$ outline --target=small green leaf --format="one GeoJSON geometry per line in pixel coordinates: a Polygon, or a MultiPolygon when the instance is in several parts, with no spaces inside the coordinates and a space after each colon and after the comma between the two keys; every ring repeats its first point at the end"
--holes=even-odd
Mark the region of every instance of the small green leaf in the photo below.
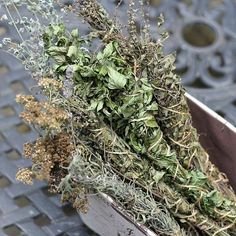
{"type": "Polygon", "coordinates": [[[63,36],[59,38],[57,44],[58,47],[64,47],[62,46],[66,47],[67,43],[68,45],[69,39],[66,37],[63,36]]]}
{"type": "Polygon", "coordinates": [[[94,112],[94,110],[99,111],[103,108],[104,104],[104,101],[102,100],[98,101],[96,100],[92,100],[90,106],[89,105],[89,110],[93,110],[94,112]]]}
{"type": "Polygon", "coordinates": [[[92,100],[89,107],[89,110],[95,110],[96,109],[98,105],[98,101],[94,100],[92,100]]]}
{"type": "Polygon", "coordinates": [[[138,141],[138,138],[137,140],[136,134],[132,133],[130,135],[130,143],[129,143],[134,150],[138,153],[144,153],[145,149],[138,141]]]}
{"type": "Polygon", "coordinates": [[[135,112],[134,109],[130,108],[125,108],[127,109],[122,110],[122,115],[123,113],[124,118],[128,118],[132,116],[135,112]]]}
{"type": "Polygon", "coordinates": [[[96,71],[92,70],[94,69],[88,66],[84,66],[79,72],[80,72],[81,76],[86,77],[92,77],[97,75],[96,71]]]}
{"type": "Polygon", "coordinates": [[[146,108],[148,109],[146,110],[153,111],[157,111],[158,110],[158,106],[156,102],[154,102],[146,108]]]}
{"type": "Polygon", "coordinates": [[[77,47],[72,45],[72,46],[69,47],[68,51],[67,56],[71,58],[72,57],[77,55],[77,47]]]}
{"type": "Polygon", "coordinates": [[[154,181],[157,183],[162,179],[165,174],[165,172],[163,171],[156,171],[155,175],[153,177],[154,181]]]}
{"type": "Polygon", "coordinates": [[[103,58],[103,54],[100,52],[99,51],[96,57],[97,60],[102,60],[103,58]]]}
{"type": "Polygon", "coordinates": [[[123,75],[117,71],[112,68],[113,67],[108,67],[108,73],[109,77],[108,84],[108,88],[113,89],[120,89],[124,88],[127,82],[127,78],[123,75]]]}
{"type": "Polygon", "coordinates": [[[55,71],[64,73],[65,71],[68,66],[67,65],[63,65],[63,66],[55,64],[55,66],[53,67],[55,71]]]}
{"type": "Polygon", "coordinates": [[[104,76],[108,73],[107,68],[108,67],[102,66],[100,70],[99,71],[99,75],[104,76]]]}
{"type": "Polygon", "coordinates": [[[158,125],[155,118],[153,117],[151,117],[151,118],[145,121],[146,126],[149,127],[154,128],[158,127],[158,125]]]}
{"type": "Polygon", "coordinates": [[[57,55],[53,57],[56,62],[56,63],[61,64],[65,63],[66,59],[65,56],[61,55],[57,55]]]}
{"type": "Polygon", "coordinates": [[[57,25],[53,25],[51,26],[53,31],[54,35],[58,35],[60,33],[64,32],[64,26],[61,24],[57,25]]]}
{"type": "Polygon", "coordinates": [[[114,50],[113,43],[112,42],[108,44],[105,48],[103,52],[103,56],[106,57],[107,57],[111,56],[114,50]]]}
{"type": "Polygon", "coordinates": [[[142,86],[143,91],[152,91],[153,90],[152,87],[148,86],[144,84],[142,86]]]}
{"type": "Polygon", "coordinates": [[[207,178],[205,174],[200,171],[196,170],[189,172],[188,179],[189,177],[189,183],[193,185],[202,186],[204,186],[206,184],[207,178]]]}
{"type": "Polygon", "coordinates": [[[116,104],[116,103],[111,100],[109,100],[106,102],[106,106],[110,108],[111,110],[115,110],[117,105],[116,104]]]}
{"type": "Polygon", "coordinates": [[[65,54],[67,52],[67,48],[66,47],[62,47],[52,46],[46,51],[52,56],[60,54],[65,54]]]}
{"type": "Polygon", "coordinates": [[[213,205],[217,207],[220,207],[221,206],[223,202],[223,198],[222,197],[216,189],[214,190],[213,190],[207,194],[204,198],[204,202],[206,206],[210,206],[213,205]]]}
{"type": "Polygon", "coordinates": [[[100,100],[97,105],[97,106],[96,110],[99,111],[103,108],[104,102],[103,100],[100,100]]]}
{"type": "Polygon", "coordinates": [[[78,36],[78,29],[74,29],[73,31],[72,29],[71,35],[73,38],[77,38],[78,36]]]}

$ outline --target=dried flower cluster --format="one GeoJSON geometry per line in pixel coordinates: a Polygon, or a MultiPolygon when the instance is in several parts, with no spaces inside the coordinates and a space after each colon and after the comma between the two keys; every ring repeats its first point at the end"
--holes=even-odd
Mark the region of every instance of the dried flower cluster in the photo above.
{"type": "Polygon", "coordinates": [[[59,81],[54,79],[48,78],[43,78],[39,80],[38,85],[44,89],[50,89],[55,91],[59,91],[63,88],[63,84],[59,81]]]}
{"type": "Polygon", "coordinates": [[[26,184],[32,185],[33,183],[33,179],[34,175],[32,171],[30,169],[26,168],[23,168],[19,170],[16,175],[16,179],[26,184]]]}
{"type": "Polygon", "coordinates": [[[20,169],[17,174],[16,178],[21,181],[28,184],[32,184],[34,179],[43,180],[47,180],[50,184],[52,188],[55,187],[55,188],[59,185],[60,181],[65,175],[67,173],[64,169],[69,166],[71,156],[74,150],[74,145],[72,145],[71,138],[67,133],[58,133],[56,136],[50,137],[38,138],[35,143],[26,143],[24,146],[24,151],[23,153],[25,157],[32,160],[33,164],[32,169],[20,169]]]}
{"type": "MultiPolygon", "coordinates": [[[[94,32],[86,36],[80,36],[77,29],[67,33],[65,25],[57,19],[56,24],[45,12],[50,24],[40,30],[41,53],[46,70],[42,72],[42,64],[38,67],[29,67],[34,77],[39,72],[38,83],[47,97],[47,101],[38,101],[29,95],[19,95],[16,100],[26,108],[20,117],[41,130],[43,135],[34,143],[29,143],[24,146],[25,157],[32,159],[33,165],[31,169],[21,169],[16,176],[20,180],[31,185],[33,178],[46,179],[53,190],[62,193],[62,199],[71,201],[76,209],[84,212],[88,211],[87,198],[90,194],[103,192],[111,196],[135,222],[142,223],[161,235],[208,235],[227,236],[234,235],[236,228],[236,203],[234,191],[228,186],[227,180],[207,158],[207,154],[200,145],[196,131],[191,124],[191,118],[184,95],[185,91],[174,71],[174,55],[163,55],[162,44],[166,37],[165,33],[155,42],[151,41],[148,20],[144,19],[144,27],[140,36],[135,25],[136,16],[135,1],[130,1],[128,37],[124,36],[121,30],[109,17],[103,7],[94,0],[79,0],[71,8],[74,12],[79,10],[79,15],[94,28],[94,32]],[[102,42],[94,54],[87,49],[98,36],[102,42]]],[[[42,4],[32,4],[32,10],[37,13],[44,11],[42,4]]],[[[30,53],[25,61],[37,59],[38,53],[30,53]]],[[[141,3],[142,17],[146,17],[143,0],[141,3]]],[[[23,47],[32,47],[32,40],[23,47]]],[[[163,20],[160,16],[158,24],[162,24],[163,20]]]]}
{"type": "MultiPolygon", "coordinates": [[[[52,130],[60,131],[61,129],[62,124],[67,120],[68,120],[68,113],[65,111],[59,108],[55,107],[55,105],[48,103],[50,102],[36,101],[36,99],[31,95],[17,95],[16,100],[19,103],[23,105],[25,110],[20,114],[20,117],[30,124],[33,124],[42,128],[52,130]]],[[[43,86],[47,86],[52,84],[45,83],[45,81],[43,81],[43,86]]]]}

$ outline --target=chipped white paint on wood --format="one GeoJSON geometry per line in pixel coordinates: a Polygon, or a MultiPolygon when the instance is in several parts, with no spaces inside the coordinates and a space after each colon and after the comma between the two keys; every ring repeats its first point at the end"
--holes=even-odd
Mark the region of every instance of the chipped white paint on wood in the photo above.
{"type": "Polygon", "coordinates": [[[90,196],[88,200],[89,200],[89,212],[86,214],[79,214],[86,225],[101,236],[158,236],[149,230],[145,227],[135,224],[119,209],[111,198],[104,194],[97,196],[90,196]]]}

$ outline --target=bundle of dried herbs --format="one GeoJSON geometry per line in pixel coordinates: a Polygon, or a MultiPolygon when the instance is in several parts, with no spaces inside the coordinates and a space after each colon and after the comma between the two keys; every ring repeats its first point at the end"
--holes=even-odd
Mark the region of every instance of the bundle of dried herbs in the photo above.
{"type": "MultiPolygon", "coordinates": [[[[40,1],[36,3],[26,0],[20,2],[12,0],[11,4],[17,9],[17,5],[26,5],[36,18],[27,23],[25,18],[20,21],[15,21],[10,12],[8,3],[3,1],[8,15],[23,40],[20,44],[12,43],[9,39],[4,41],[7,50],[21,60],[31,72],[48,101],[37,101],[31,96],[18,95],[17,100],[26,107],[21,117],[39,131],[41,137],[34,143],[26,144],[24,148],[25,156],[32,159],[34,165],[29,169],[20,169],[16,178],[31,185],[34,179],[46,179],[53,191],[62,194],[62,199],[71,201],[79,211],[87,211],[87,197],[93,193],[107,193],[135,222],[143,224],[161,235],[235,235],[236,227],[236,199],[232,189],[228,186],[226,178],[209,162],[207,154],[200,145],[196,131],[191,124],[191,118],[180,80],[174,73],[174,55],[163,55],[162,46],[165,34],[155,42],[151,40],[148,23],[145,19],[142,37],[137,33],[135,26],[135,17],[134,1],[130,1],[128,36],[124,35],[118,25],[110,19],[103,7],[94,0],[85,0],[75,1],[75,5],[69,8],[84,18],[95,30],[88,35],[82,37],[77,29],[68,32],[62,18],[56,17],[52,1],[47,1],[46,6],[40,1]],[[92,52],[90,47],[98,38],[102,39],[96,51],[92,52]],[[42,26],[37,16],[39,13],[49,23],[42,26]],[[21,33],[25,30],[30,38],[25,41],[21,33]],[[37,52],[33,46],[37,41],[39,46],[37,52]],[[40,58],[40,64],[35,63],[36,58],[40,58]]],[[[141,12],[143,9],[143,2],[141,1],[141,12]]]]}
{"type": "MultiPolygon", "coordinates": [[[[92,27],[99,31],[100,37],[107,42],[115,40],[119,43],[121,55],[125,57],[130,65],[135,67],[136,74],[146,74],[150,83],[154,89],[154,93],[158,107],[156,119],[169,146],[178,153],[178,158],[183,166],[188,169],[198,169],[208,176],[209,179],[216,188],[235,201],[235,194],[231,187],[227,184],[228,180],[226,176],[217,169],[212,163],[208,161],[208,155],[199,142],[199,138],[196,130],[192,125],[192,120],[185,96],[185,90],[181,83],[180,77],[174,72],[175,68],[174,63],[175,58],[174,55],[164,55],[162,45],[167,36],[164,32],[155,44],[151,42],[148,27],[148,23],[144,23],[143,38],[139,37],[135,24],[136,17],[131,8],[133,14],[130,14],[129,25],[129,40],[124,40],[124,38],[115,25],[109,18],[103,7],[94,0],[84,0],[78,2],[80,14],[92,27]],[[100,31],[101,27],[104,31],[100,31]],[[93,12],[93,14],[88,13],[93,12]]],[[[159,26],[163,24],[163,16],[158,21],[159,26]]],[[[130,1],[131,7],[134,5],[134,1],[130,1]]]]}
{"type": "Polygon", "coordinates": [[[106,164],[98,152],[95,151],[86,144],[83,143],[77,146],[78,149],[73,156],[73,159],[69,167],[69,174],[61,182],[60,187],[63,191],[63,196],[67,198],[72,193],[76,191],[73,187],[74,185],[76,189],[80,188],[79,192],[74,201],[74,206],[81,212],[81,202],[83,203],[82,208],[86,210],[84,207],[88,197],[93,194],[101,193],[105,193],[114,199],[119,206],[124,209],[131,219],[141,224],[148,224],[151,228],[151,229],[157,233],[165,235],[187,235],[184,229],[181,229],[178,223],[174,219],[164,205],[160,202],[155,201],[150,190],[143,191],[142,188],[137,187],[133,182],[124,182],[122,178],[114,171],[112,166],[107,162],[106,164]]]}
{"type": "MultiPolygon", "coordinates": [[[[73,131],[77,134],[73,136],[78,138],[77,143],[81,143],[81,140],[87,144],[90,144],[90,149],[93,149],[92,153],[100,153],[103,157],[105,163],[109,163],[112,167],[114,172],[121,176],[126,180],[133,182],[139,187],[146,191],[151,191],[155,199],[163,203],[182,224],[186,224],[185,228],[191,227],[191,228],[195,227],[211,235],[217,232],[218,235],[229,235],[225,232],[225,228],[220,227],[218,224],[205,215],[201,214],[195,207],[194,205],[189,203],[186,199],[177,192],[175,188],[165,182],[164,172],[157,169],[151,165],[145,158],[141,158],[130,150],[130,146],[124,142],[124,140],[117,136],[115,132],[104,124],[92,111],[86,111],[87,104],[80,100],[80,105],[74,105],[74,109],[70,110],[76,114],[76,124],[73,131]],[[82,104],[84,104],[84,109],[82,105],[82,104]]],[[[71,185],[68,181],[66,185],[71,185]]]]}
{"type": "MultiPolygon", "coordinates": [[[[172,185],[192,203],[199,205],[199,209],[213,218],[218,219],[227,226],[233,224],[236,216],[236,211],[235,202],[231,201],[225,197],[222,193],[216,190],[204,173],[196,169],[189,171],[182,166],[177,157],[177,153],[168,144],[164,138],[162,131],[155,118],[158,110],[158,105],[154,97],[154,92],[152,86],[145,77],[139,79],[130,65],[120,56],[119,44],[116,41],[108,43],[106,47],[97,53],[96,58],[81,48],[80,41],[77,47],[77,53],[84,56],[80,58],[74,57],[76,61],[71,57],[69,60],[70,66],[65,68],[64,63],[57,63],[55,74],[62,78],[67,72],[69,67],[73,72],[75,96],[88,104],[88,108],[94,112],[121,137],[125,140],[132,149],[136,153],[150,159],[150,164],[154,165],[159,171],[164,171],[163,175],[168,183],[172,185]]],[[[64,45],[51,48],[51,43],[48,43],[48,36],[46,47],[50,56],[55,60],[58,56],[63,55],[61,48],[67,47],[64,45]]],[[[53,41],[59,36],[55,35],[52,39],[53,41]]],[[[70,46],[65,52],[69,51],[70,46]]]]}

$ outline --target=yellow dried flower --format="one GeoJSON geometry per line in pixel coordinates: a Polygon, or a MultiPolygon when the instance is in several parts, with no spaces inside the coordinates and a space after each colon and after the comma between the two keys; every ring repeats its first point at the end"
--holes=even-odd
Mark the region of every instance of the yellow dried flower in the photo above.
{"type": "Polygon", "coordinates": [[[71,141],[71,137],[66,133],[60,133],[52,137],[38,138],[35,143],[26,143],[24,146],[24,154],[26,158],[31,158],[33,165],[31,169],[21,169],[17,174],[17,179],[25,183],[31,184],[33,178],[40,180],[45,180],[49,181],[50,185],[56,186],[67,173],[63,167],[68,167],[70,161],[71,155],[74,150],[74,146],[71,141]]]}
{"type": "Polygon", "coordinates": [[[26,122],[40,126],[41,128],[52,129],[58,131],[60,131],[61,127],[64,122],[68,120],[69,117],[67,112],[57,107],[56,107],[48,102],[43,101],[39,102],[32,96],[30,95],[17,95],[16,100],[18,102],[24,105],[25,110],[21,113],[20,117],[24,119],[26,122]]]}
{"type": "Polygon", "coordinates": [[[27,184],[32,185],[33,183],[33,173],[30,169],[26,168],[23,168],[19,170],[16,175],[16,179],[24,183],[25,184],[27,184]]]}
{"type": "Polygon", "coordinates": [[[16,102],[22,104],[24,104],[35,101],[35,98],[31,95],[26,95],[18,94],[16,97],[16,102]]]}
{"type": "Polygon", "coordinates": [[[31,143],[25,143],[23,149],[23,155],[27,158],[31,158],[33,149],[33,144],[31,143]]]}
{"type": "Polygon", "coordinates": [[[46,89],[51,88],[55,90],[56,91],[57,91],[63,87],[63,86],[62,82],[56,80],[51,78],[41,78],[43,79],[39,80],[38,85],[41,87],[46,89]]]}

